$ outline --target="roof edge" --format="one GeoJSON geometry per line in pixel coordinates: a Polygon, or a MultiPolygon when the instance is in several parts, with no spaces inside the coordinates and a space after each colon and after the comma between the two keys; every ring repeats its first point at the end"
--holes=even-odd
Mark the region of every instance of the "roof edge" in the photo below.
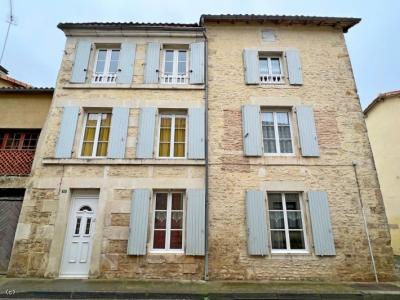
{"type": "Polygon", "coordinates": [[[63,31],[72,29],[85,30],[142,30],[178,31],[201,31],[205,30],[196,23],[139,23],[129,22],[125,23],[111,22],[89,22],[85,23],[60,23],[56,26],[63,31]]]}
{"type": "Polygon", "coordinates": [[[0,89],[0,93],[49,93],[53,94],[55,89],[52,87],[31,87],[27,88],[19,87],[1,87],[0,89]]]}
{"type": "Polygon", "coordinates": [[[397,91],[393,91],[379,94],[363,111],[364,115],[367,115],[369,111],[370,111],[380,102],[387,98],[393,97],[396,96],[400,96],[400,90],[395,90],[397,91]]]}

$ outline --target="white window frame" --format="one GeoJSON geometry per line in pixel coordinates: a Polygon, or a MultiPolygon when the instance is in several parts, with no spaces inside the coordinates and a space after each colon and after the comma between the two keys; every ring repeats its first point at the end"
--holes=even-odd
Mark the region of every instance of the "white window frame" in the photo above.
{"type": "Polygon", "coordinates": [[[161,113],[159,114],[158,123],[158,131],[157,152],[157,158],[162,159],[186,159],[187,157],[187,153],[188,131],[188,117],[186,114],[172,113],[161,113]],[[184,154],[186,154],[182,157],[175,157],[174,155],[175,139],[175,119],[176,117],[181,118],[185,118],[185,150],[184,154]],[[171,123],[171,130],[170,151],[170,156],[160,156],[159,150],[160,150],[161,128],[161,118],[163,117],[170,117],[172,118],[171,123]]]}
{"type": "Polygon", "coordinates": [[[185,233],[186,227],[185,229],[186,217],[186,193],[181,190],[158,190],[153,193],[152,214],[153,212],[152,219],[150,249],[150,253],[165,253],[184,254],[185,244],[185,233]],[[165,249],[153,249],[154,236],[154,232],[155,230],[154,226],[155,222],[156,202],[156,195],[160,193],[168,193],[167,208],[166,232],[165,237],[165,249]],[[183,207],[182,222],[182,249],[170,249],[171,218],[172,206],[172,193],[178,193],[182,194],[183,207]]]}
{"type": "Polygon", "coordinates": [[[268,220],[268,231],[269,240],[271,247],[271,253],[274,254],[305,254],[309,253],[307,240],[307,236],[305,224],[303,199],[302,193],[298,192],[287,191],[283,192],[273,191],[267,191],[267,204],[268,208],[267,212],[268,220]],[[290,249],[289,229],[287,217],[286,201],[285,194],[291,194],[293,193],[298,194],[302,221],[302,227],[304,243],[304,249],[290,249]],[[282,199],[284,222],[286,243],[287,249],[272,249],[272,236],[271,232],[275,230],[271,230],[270,216],[269,211],[281,211],[279,210],[270,210],[269,207],[268,194],[281,194],[282,199]]]}
{"type": "MultiPolygon", "coordinates": [[[[110,111],[89,111],[85,112],[85,117],[81,134],[81,138],[80,142],[79,153],[78,157],[80,158],[91,159],[102,158],[106,158],[108,154],[109,139],[108,138],[107,151],[107,155],[105,156],[96,156],[98,144],[98,140],[100,131],[101,117],[102,114],[110,114],[112,119],[112,112],[110,111]],[[96,126],[95,137],[91,156],[84,156],[82,155],[82,151],[86,126],[89,114],[97,114],[97,121],[96,126]]],[[[112,123],[110,120],[110,132],[111,130],[112,123]]]]}
{"type": "Polygon", "coordinates": [[[261,124],[263,152],[265,156],[295,156],[295,149],[293,136],[292,115],[292,111],[290,110],[286,110],[266,109],[262,109],[261,114],[266,113],[273,113],[274,124],[275,140],[275,146],[278,152],[274,153],[270,153],[266,152],[266,150],[264,146],[264,137],[262,121],[262,115],[261,118],[261,124]],[[279,134],[277,118],[277,113],[287,113],[289,122],[290,132],[290,136],[292,144],[292,152],[288,153],[281,153],[280,151],[279,134]]]}
{"type": "Polygon", "coordinates": [[[258,55],[258,66],[259,80],[260,84],[271,84],[276,85],[285,84],[285,74],[283,66],[283,56],[281,55],[272,55],[260,53],[258,55]],[[281,72],[280,74],[272,74],[272,67],[271,60],[273,59],[279,59],[280,68],[281,72]],[[268,63],[268,69],[269,73],[267,74],[261,74],[260,71],[260,61],[266,59],[267,59],[268,63]],[[267,76],[267,80],[262,81],[262,77],[264,77],[267,76]],[[279,78],[279,80],[274,80],[274,76],[279,78]]]}
{"type": "Polygon", "coordinates": [[[161,78],[160,82],[163,84],[188,84],[189,82],[189,50],[183,48],[179,49],[175,49],[167,48],[163,50],[163,54],[162,71],[161,78]],[[168,75],[172,77],[171,82],[167,82],[167,76],[166,74],[165,76],[165,71],[166,55],[167,51],[173,51],[173,70],[172,75],[168,75]],[[181,51],[185,51],[186,55],[186,70],[185,75],[182,76],[178,75],[178,64],[179,52],[181,51]],[[182,82],[179,82],[178,78],[183,78],[182,82]]]}
{"type": "MultiPolygon", "coordinates": [[[[96,55],[93,70],[92,79],[92,83],[99,84],[115,84],[116,82],[117,77],[118,73],[118,68],[115,73],[110,73],[109,71],[111,59],[111,55],[113,50],[118,50],[120,56],[121,52],[121,48],[100,48],[96,50],[96,55]],[[98,60],[99,52],[105,50],[106,52],[106,56],[104,70],[102,73],[97,73],[96,70],[98,60]]],[[[119,64],[119,59],[118,62],[119,64]]]]}

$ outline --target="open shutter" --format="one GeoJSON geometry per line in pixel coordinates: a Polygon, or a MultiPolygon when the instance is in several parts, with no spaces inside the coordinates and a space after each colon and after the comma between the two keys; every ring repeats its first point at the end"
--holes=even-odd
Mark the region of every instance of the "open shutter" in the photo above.
{"type": "Polygon", "coordinates": [[[138,140],[136,153],[136,157],[144,159],[145,158],[153,158],[154,143],[155,135],[155,129],[156,107],[144,107],[140,109],[139,127],[138,140]]]}
{"type": "Polygon", "coordinates": [[[329,207],[328,202],[327,193],[323,191],[310,191],[308,193],[310,214],[313,236],[315,250],[315,254],[321,256],[332,256],[336,255],[334,241],[331,224],[329,207]]]}
{"type": "Polygon", "coordinates": [[[108,147],[108,158],[125,158],[125,149],[127,136],[129,113],[129,108],[125,107],[114,107],[112,113],[110,136],[108,147]]]}
{"type": "Polygon", "coordinates": [[[205,255],[205,189],[187,189],[186,222],[186,255],[205,255]]]}
{"type": "Polygon", "coordinates": [[[262,139],[261,125],[260,114],[260,107],[257,105],[246,105],[242,107],[243,138],[244,150],[245,156],[260,156],[263,154],[262,139]]]}
{"type": "Polygon", "coordinates": [[[299,53],[297,49],[291,49],[286,51],[286,57],[288,69],[289,83],[292,85],[302,85],[303,83],[302,72],[300,58],[299,53]]]}
{"type": "Polygon", "coordinates": [[[72,83],[85,83],[90,54],[91,48],[91,42],[86,40],[82,40],[77,42],[75,52],[75,59],[73,65],[71,80],[72,83]]]}
{"type": "Polygon", "coordinates": [[[190,46],[191,53],[190,58],[190,84],[203,84],[204,82],[204,54],[205,56],[204,49],[205,46],[204,42],[199,42],[197,43],[192,43],[190,46]]]}
{"type": "Polygon", "coordinates": [[[258,50],[254,49],[244,49],[243,55],[244,57],[245,79],[246,84],[259,84],[259,65],[258,54],[258,50]]]}
{"type": "Polygon", "coordinates": [[[134,68],[135,53],[136,49],[136,44],[129,42],[122,42],[121,47],[118,66],[118,70],[117,83],[126,84],[131,84],[133,76],[134,68]]]}
{"type": "Polygon", "coordinates": [[[71,156],[74,141],[77,122],[79,111],[79,107],[64,107],[63,117],[62,118],[59,135],[56,147],[55,154],[55,158],[70,158],[71,156]]]}
{"type": "Polygon", "coordinates": [[[189,108],[189,113],[188,136],[188,159],[204,159],[205,157],[205,109],[203,108],[189,108]]]}
{"type": "Polygon", "coordinates": [[[149,208],[151,193],[150,189],[135,189],[132,196],[130,222],[127,255],[146,255],[147,230],[148,222],[149,208]]]}
{"type": "Polygon", "coordinates": [[[268,255],[268,242],[267,233],[265,201],[265,192],[261,191],[254,190],[250,190],[246,192],[246,210],[247,232],[248,253],[251,255],[268,255]]]}
{"type": "Polygon", "coordinates": [[[297,106],[296,109],[298,125],[299,133],[300,144],[302,153],[303,156],[316,157],[320,156],[320,153],[318,143],[316,130],[314,116],[313,108],[310,106],[297,106]]]}
{"type": "Polygon", "coordinates": [[[146,60],[145,64],[144,77],[144,83],[149,84],[154,84],[158,83],[159,77],[160,54],[160,43],[155,42],[151,42],[147,44],[146,60]]]}

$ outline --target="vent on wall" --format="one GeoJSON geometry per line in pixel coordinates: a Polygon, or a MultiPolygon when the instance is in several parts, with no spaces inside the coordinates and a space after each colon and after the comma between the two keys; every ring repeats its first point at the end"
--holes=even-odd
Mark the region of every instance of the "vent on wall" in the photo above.
{"type": "Polygon", "coordinates": [[[265,42],[272,42],[276,41],[277,37],[276,32],[274,30],[270,29],[265,29],[261,31],[262,35],[262,40],[265,42]]]}

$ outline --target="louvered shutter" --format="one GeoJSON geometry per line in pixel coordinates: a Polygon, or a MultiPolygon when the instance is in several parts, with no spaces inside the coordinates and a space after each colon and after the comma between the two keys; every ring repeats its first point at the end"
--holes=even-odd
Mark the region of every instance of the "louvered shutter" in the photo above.
{"type": "Polygon", "coordinates": [[[190,46],[190,84],[203,84],[204,82],[204,55],[205,57],[204,49],[205,45],[204,42],[199,42],[197,43],[192,43],[190,46]]]}
{"type": "Polygon", "coordinates": [[[189,108],[189,113],[188,136],[188,159],[205,159],[205,112],[204,108],[189,108]]]}
{"type": "Polygon", "coordinates": [[[158,83],[159,77],[160,54],[160,43],[154,42],[150,42],[147,46],[146,57],[144,75],[144,83],[149,84],[154,84],[158,83]]]}
{"type": "Polygon", "coordinates": [[[149,158],[153,158],[154,145],[155,135],[155,129],[156,107],[143,107],[140,111],[139,124],[138,143],[137,141],[136,157],[144,159],[149,158]]]}
{"type": "Polygon", "coordinates": [[[85,83],[86,79],[87,70],[90,56],[91,46],[91,42],[86,40],[81,40],[77,42],[75,50],[75,58],[73,64],[72,74],[70,82],[74,83],[85,83]]]}
{"type": "Polygon", "coordinates": [[[135,189],[132,196],[131,209],[130,221],[127,254],[130,255],[145,255],[146,253],[147,233],[148,219],[150,204],[151,191],[148,189],[135,189]]]}
{"type": "Polygon", "coordinates": [[[60,127],[60,130],[56,147],[55,152],[55,158],[70,158],[71,156],[75,135],[77,123],[79,112],[79,107],[74,107],[64,107],[63,115],[60,127]]]}
{"type": "Polygon", "coordinates": [[[124,42],[121,44],[121,48],[119,57],[118,70],[117,83],[126,84],[131,84],[132,82],[134,71],[134,64],[136,48],[136,44],[134,43],[128,42],[124,42]]]}
{"type": "Polygon", "coordinates": [[[316,157],[320,156],[320,153],[318,143],[316,130],[314,116],[313,108],[310,106],[297,106],[296,109],[298,125],[300,143],[302,155],[308,157],[316,157]]]}
{"type": "Polygon", "coordinates": [[[187,189],[186,222],[186,255],[205,255],[205,189],[187,189]]]}
{"type": "Polygon", "coordinates": [[[288,69],[289,83],[292,85],[301,85],[303,84],[302,71],[299,53],[297,49],[291,49],[286,51],[286,57],[288,69]]]}
{"type": "Polygon", "coordinates": [[[108,158],[125,158],[125,151],[127,136],[128,125],[129,113],[129,108],[125,107],[114,107],[112,113],[110,136],[108,146],[108,158]]]}
{"type": "Polygon", "coordinates": [[[261,156],[263,153],[262,138],[262,134],[260,114],[260,107],[257,105],[246,105],[242,107],[243,138],[244,150],[245,156],[261,156]]]}
{"type": "Polygon", "coordinates": [[[261,191],[254,190],[250,190],[246,192],[246,211],[247,233],[248,253],[251,255],[268,255],[268,242],[267,233],[265,201],[265,192],[261,191]]]}
{"type": "Polygon", "coordinates": [[[334,241],[331,224],[329,207],[327,193],[323,191],[310,191],[308,193],[310,214],[313,236],[315,250],[315,254],[321,256],[332,256],[336,255],[334,241]]]}
{"type": "Polygon", "coordinates": [[[245,49],[243,53],[244,60],[245,76],[245,80],[246,84],[259,84],[259,67],[258,50],[254,49],[245,49]]]}

